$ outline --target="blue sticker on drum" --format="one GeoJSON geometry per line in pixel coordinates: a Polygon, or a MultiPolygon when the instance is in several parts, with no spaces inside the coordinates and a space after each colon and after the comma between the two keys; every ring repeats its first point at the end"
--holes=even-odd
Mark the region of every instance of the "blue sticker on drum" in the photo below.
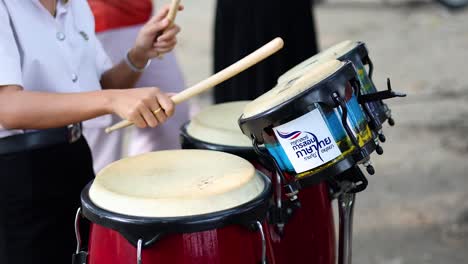
{"type": "Polygon", "coordinates": [[[321,114],[320,109],[316,109],[296,119],[282,125],[278,126],[273,129],[280,144],[296,172],[299,173],[316,168],[341,155],[341,152],[321,114]]]}

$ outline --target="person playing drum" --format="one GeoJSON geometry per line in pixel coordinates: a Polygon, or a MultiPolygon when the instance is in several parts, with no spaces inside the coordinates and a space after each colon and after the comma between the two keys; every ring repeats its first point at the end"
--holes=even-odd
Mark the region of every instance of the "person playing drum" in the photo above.
{"type": "Polygon", "coordinates": [[[76,209],[79,205],[80,191],[94,176],[90,151],[85,139],[81,135],[81,121],[112,113],[131,121],[141,128],[149,126],[154,127],[166,121],[174,112],[174,105],[167,94],[154,87],[138,89],[120,89],[133,87],[142,72],[149,64],[151,59],[172,50],[176,44],[176,36],[180,29],[165,19],[169,6],[162,8],[158,14],[142,27],[133,46],[119,64],[113,66],[94,33],[94,19],[87,3],[83,0],[0,0],[0,263],[69,263],[75,246],[72,222],[76,209]],[[156,114],[151,113],[160,107],[164,110],[156,114]]]}

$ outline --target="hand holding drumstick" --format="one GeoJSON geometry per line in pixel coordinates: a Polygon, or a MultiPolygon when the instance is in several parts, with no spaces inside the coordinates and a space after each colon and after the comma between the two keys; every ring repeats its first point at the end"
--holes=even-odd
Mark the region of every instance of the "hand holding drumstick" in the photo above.
{"type": "Polygon", "coordinates": [[[160,11],[145,24],[139,32],[134,46],[130,52],[130,58],[132,63],[139,68],[143,68],[147,64],[148,60],[155,58],[174,49],[174,48],[177,43],[177,35],[180,31],[180,27],[174,23],[174,21],[177,11],[181,11],[185,8],[181,5],[179,5],[180,0],[173,0],[172,4],[163,6],[160,11]]]}
{"type": "MultiPolygon", "coordinates": [[[[275,53],[282,48],[284,44],[282,38],[276,38],[262,47],[242,59],[214,75],[183,91],[173,96],[171,99],[174,104],[178,104],[199,94],[234,76],[247,69],[275,53]]],[[[127,120],[124,120],[106,129],[106,134],[125,127],[131,126],[133,123],[127,120]]],[[[155,115],[161,114],[161,108],[156,109],[152,108],[155,115]]],[[[162,104],[162,109],[166,109],[162,104]]]]}

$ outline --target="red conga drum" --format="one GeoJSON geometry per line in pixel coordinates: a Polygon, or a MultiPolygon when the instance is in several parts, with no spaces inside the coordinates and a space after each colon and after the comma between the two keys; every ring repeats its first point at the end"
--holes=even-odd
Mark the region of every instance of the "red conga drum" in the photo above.
{"type": "Polygon", "coordinates": [[[274,188],[275,205],[282,203],[281,209],[277,210],[276,206],[271,206],[268,221],[264,223],[264,229],[267,234],[274,257],[274,263],[295,264],[304,263],[335,264],[335,243],[334,224],[331,203],[327,184],[323,182],[303,190],[299,194],[300,208],[289,203],[289,199],[284,196],[284,191],[274,172],[273,164],[264,159],[255,152],[250,139],[242,134],[237,121],[242,114],[244,107],[251,101],[239,101],[209,106],[193,117],[191,121],[184,125],[181,130],[181,144],[184,149],[207,149],[227,152],[247,159],[259,170],[265,172],[272,180],[274,188]]]}
{"type": "Polygon", "coordinates": [[[81,213],[92,223],[90,232],[88,258],[88,264],[173,263],[208,263],[231,264],[247,263],[254,264],[267,263],[268,245],[261,223],[266,216],[272,189],[269,178],[256,170],[249,162],[237,156],[225,153],[205,150],[174,150],[149,153],[121,160],[113,163],[99,172],[95,180],[84,189],[81,196],[82,204],[81,213]]]}

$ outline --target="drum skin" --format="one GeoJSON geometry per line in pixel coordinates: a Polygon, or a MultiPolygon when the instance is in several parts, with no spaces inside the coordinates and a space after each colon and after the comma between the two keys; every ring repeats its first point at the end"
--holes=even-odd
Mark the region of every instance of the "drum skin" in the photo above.
{"type": "MultiPolygon", "coordinates": [[[[256,264],[260,263],[261,257],[261,240],[259,232],[249,230],[248,228],[235,225],[223,228],[200,232],[185,234],[172,234],[164,236],[152,245],[147,248],[143,249],[142,258],[142,264],[208,264],[237,264],[241,263],[252,264],[256,264]]],[[[132,264],[136,263],[136,248],[132,245],[116,231],[101,226],[93,223],[90,233],[89,251],[88,264],[132,264]]],[[[267,251],[267,255],[270,255],[269,259],[271,259],[271,251],[267,251]]],[[[269,263],[277,263],[269,260],[269,263]]]]}

